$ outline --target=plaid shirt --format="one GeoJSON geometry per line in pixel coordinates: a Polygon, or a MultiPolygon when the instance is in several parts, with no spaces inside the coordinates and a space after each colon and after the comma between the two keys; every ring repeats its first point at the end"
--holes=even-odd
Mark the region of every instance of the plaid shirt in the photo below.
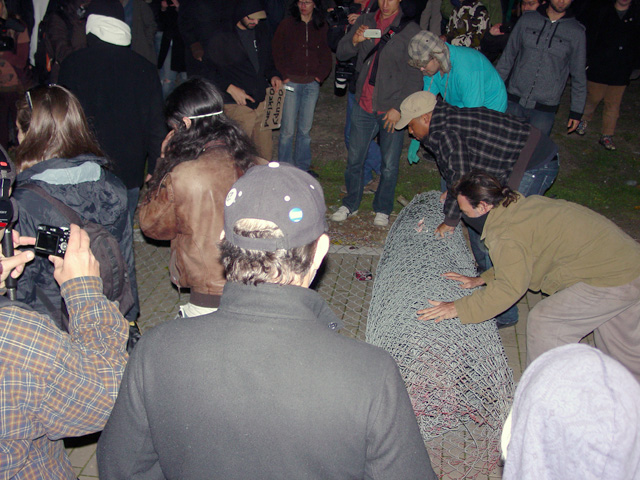
{"type": "Polygon", "coordinates": [[[106,422],[113,406],[127,359],[126,348],[128,325],[115,304],[107,300],[102,294],[102,280],[98,277],[82,277],[66,281],[61,288],[61,293],[66,302],[70,317],[69,334],[60,331],[50,318],[7,302],[0,303],[0,479],[77,479],[65,452],[62,437],[86,435],[101,430],[106,422]]]}
{"type": "MultiPolygon", "coordinates": [[[[433,113],[429,129],[429,134],[423,144],[433,153],[441,175],[449,190],[464,175],[475,169],[480,169],[506,183],[519,156],[530,134],[530,126],[519,121],[514,117],[482,107],[474,108],[460,108],[438,101],[433,113]]],[[[457,225],[461,215],[456,199],[448,194],[444,204],[445,224],[452,226],[457,225]]]]}

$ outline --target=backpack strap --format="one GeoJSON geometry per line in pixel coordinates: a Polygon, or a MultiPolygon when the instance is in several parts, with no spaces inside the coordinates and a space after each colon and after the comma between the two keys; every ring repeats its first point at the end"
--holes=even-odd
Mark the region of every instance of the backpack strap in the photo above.
{"type": "Polygon", "coordinates": [[[82,226],[86,221],[76,212],[58,199],[52,196],[41,187],[39,185],[32,183],[27,183],[19,186],[18,188],[28,190],[34,192],[45,200],[60,212],[69,222],[82,226]]]}

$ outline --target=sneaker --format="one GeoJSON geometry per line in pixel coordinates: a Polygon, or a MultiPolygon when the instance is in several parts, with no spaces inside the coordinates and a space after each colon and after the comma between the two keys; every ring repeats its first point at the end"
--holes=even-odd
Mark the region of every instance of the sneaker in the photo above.
{"type": "Polygon", "coordinates": [[[578,125],[576,132],[578,135],[583,136],[587,133],[586,132],[588,126],[588,122],[585,120],[581,120],[578,125]]]}
{"type": "Polygon", "coordinates": [[[363,193],[366,194],[375,194],[378,188],[380,182],[380,178],[379,175],[376,179],[372,179],[369,183],[367,183],[363,189],[363,193]]]}
{"type": "Polygon", "coordinates": [[[345,206],[341,206],[335,213],[330,216],[330,220],[333,221],[337,222],[341,222],[352,216],[356,215],[357,214],[357,210],[354,212],[350,212],[350,210],[345,206]]]}
{"type": "Polygon", "coordinates": [[[616,150],[616,147],[613,141],[612,136],[608,135],[601,135],[599,142],[602,146],[603,145],[606,150],[610,150],[611,151],[616,150]]]}
{"type": "Polygon", "coordinates": [[[383,227],[388,225],[389,221],[389,215],[383,213],[377,212],[373,223],[375,226],[379,226],[383,227]]]}

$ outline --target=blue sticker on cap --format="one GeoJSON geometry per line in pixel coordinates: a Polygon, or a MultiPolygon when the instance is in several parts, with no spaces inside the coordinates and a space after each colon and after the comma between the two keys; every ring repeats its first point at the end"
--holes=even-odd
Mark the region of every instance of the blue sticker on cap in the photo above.
{"type": "Polygon", "coordinates": [[[289,217],[292,222],[297,223],[301,221],[303,217],[303,212],[300,208],[296,207],[292,209],[291,209],[289,213],[289,217]]]}

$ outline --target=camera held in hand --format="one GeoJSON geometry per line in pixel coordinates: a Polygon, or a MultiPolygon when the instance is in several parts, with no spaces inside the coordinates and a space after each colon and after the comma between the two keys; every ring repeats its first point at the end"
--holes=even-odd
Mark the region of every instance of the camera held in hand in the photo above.
{"type": "Polygon", "coordinates": [[[68,227],[58,227],[41,224],[37,226],[37,232],[35,248],[35,252],[42,255],[52,255],[60,257],[64,257],[68,244],[70,231],[68,227]]]}

